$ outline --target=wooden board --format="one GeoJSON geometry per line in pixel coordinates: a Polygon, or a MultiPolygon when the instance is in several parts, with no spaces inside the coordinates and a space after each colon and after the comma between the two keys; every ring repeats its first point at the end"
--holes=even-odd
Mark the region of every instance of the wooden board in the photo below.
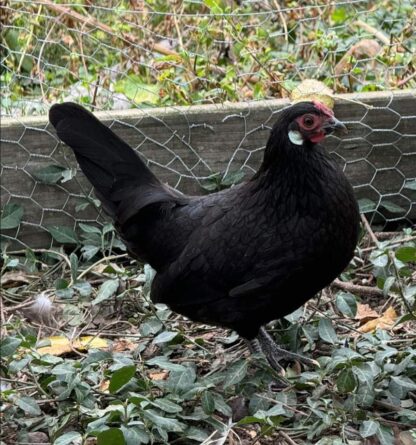
{"type": "MultiPolygon", "coordinates": [[[[269,132],[280,110],[290,103],[286,100],[270,100],[257,102],[158,109],[131,110],[112,112],[98,112],[97,116],[123,139],[140,152],[157,175],[164,181],[186,193],[197,194],[205,193],[200,185],[211,175],[219,172],[225,174],[243,170],[248,178],[259,165],[269,132]]],[[[404,187],[408,181],[416,178],[416,90],[368,93],[337,96],[335,115],[347,124],[350,134],[345,138],[328,137],[326,146],[345,168],[346,173],[356,190],[357,198],[367,198],[374,201],[383,215],[378,221],[416,218],[416,191],[404,187]],[[387,208],[392,202],[405,210],[394,214],[382,207],[387,200],[387,208]]],[[[4,231],[4,235],[20,241],[14,246],[47,247],[52,243],[46,228],[51,225],[66,225],[74,228],[79,221],[88,223],[104,220],[92,205],[81,211],[75,211],[85,193],[92,197],[91,187],[80,171],[69,181],[55,185],[42,184],[33,178],[37,171],[49,165],[54,164],[75,168],[76,164],[71,150],[59,143],[46,116],[2,120],[1,151],[2,206],[9,201],[21,204],[26,211],[19,229],[4,231]]]]}

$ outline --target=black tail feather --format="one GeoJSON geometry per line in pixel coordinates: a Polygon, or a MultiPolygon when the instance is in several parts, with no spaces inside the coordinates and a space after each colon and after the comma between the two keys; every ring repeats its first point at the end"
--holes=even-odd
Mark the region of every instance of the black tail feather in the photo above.
{"type": "Polygon", "coordinates": [[[126,219],[149,203],[172,199],[176,194],[161,183],[140,158],[135,151],[112,131],[98,120],[93,114],[77,104],[69,102],[52,106],[49,113],[49,120],[55,128],[59,138],[73,149],[77,160],[82,170],[96,190],[97,195],[102,202],[105,209],[113,218],[123,215],[122,220],[126,219]],[[149,199],[149,194],[154,194],[154,199],[149,199]]]}

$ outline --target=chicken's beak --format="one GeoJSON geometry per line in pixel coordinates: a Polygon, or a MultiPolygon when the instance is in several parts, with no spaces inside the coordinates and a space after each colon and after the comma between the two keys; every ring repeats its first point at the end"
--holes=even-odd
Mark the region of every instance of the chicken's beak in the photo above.
{"type": "Polygon", "coordinates": [[[348,130],[344,123],[343,123],[334,117],[332,117],[324,124],[323,128],[326,133],[327,134],[336,133],[343,134],[347,134],[348,130]]]}

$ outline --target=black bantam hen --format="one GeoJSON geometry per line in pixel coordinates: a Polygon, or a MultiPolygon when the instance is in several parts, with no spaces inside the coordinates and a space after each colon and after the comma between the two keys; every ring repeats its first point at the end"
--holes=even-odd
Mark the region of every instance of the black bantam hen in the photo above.
{"type": "MultiPolygon", "coordinates": [[[[311,298],[342,272],[352,258],[359,231],[359,214],[352,188],[340,168],[319,143],[334,130],[345,130],[345,126],[334,117],[332,110],[317,101],[297,103],[281,111],[271,132],[259,170],[249,181],[220,192],[200,197],[186,196],[161,183],[134,151],[91,113],[73,102],[54,105],[48,115],[60,139],[72,148],[82,170],[94,187],[97,194],[132,256],[151,265],[157,272],[151,287],[152,302],[167,304],[170,308],[194,321],[230,328],[249,341],[256,350],[262,349],[270,364],[278,370],[281,358],[299,358],[277,346],[263,327],[266,323],[289,314],[311,298]]],[[[309,359],[301,358],[305,363],[313,363],[309,359]]]]}

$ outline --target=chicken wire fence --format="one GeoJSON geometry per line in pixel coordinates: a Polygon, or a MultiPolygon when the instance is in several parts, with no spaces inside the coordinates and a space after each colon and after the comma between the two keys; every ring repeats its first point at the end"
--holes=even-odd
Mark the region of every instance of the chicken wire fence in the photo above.
{"type": "Polygon", "coordinates": [[[285,99],[300,81],[311,78],[323,81],[337,94],[353,93],[336,108],[337,115],[349,124],[350,134],[344,139],[329,138],[328,147],[344,167],[356,190],[363,211],[379,228],[395,228],[401,223],[409,224],[416,216],[416,117],[415,38],[416,12],[412,1],[391,0],[385,1],[350,0],[346,1],[218,0],[163,1],[157,0],[120,0],[56,2],[50,0],[26,1],[3,0],[1,4],[2,36],[1,77],[2,145],[2,220],[3,240],[22,246],[43,247],[55,240],[77,243],[76,227],[88,223],[102,223],[103,219],[87,181],[76,170],[76,164],[71,154],[60,146],[45,116],[53,103],[70,100],[83,104],[90,109],[103,112],[100,117],[145,157],[153,169],[169,184],[187,192],[214,191],[247,178],[259,164],[268,133],[279,110],[289,102],[273,100],[285,99]],[[374,90],[382,93],[364,95],[374,90]]]}

